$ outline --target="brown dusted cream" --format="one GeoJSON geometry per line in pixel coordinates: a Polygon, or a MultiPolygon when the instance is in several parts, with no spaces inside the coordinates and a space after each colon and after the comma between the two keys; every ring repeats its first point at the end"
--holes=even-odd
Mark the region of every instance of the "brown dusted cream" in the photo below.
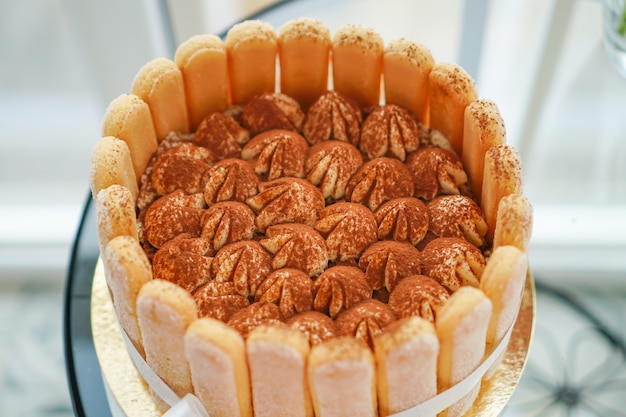
{"type": "Polygon", "coordinates": [[[332,338],[336,337],[336,328],[332,319],[325,314],[315,311],[309,311],[297,314],[287,321],[286,325],[299,330],[305,334],[308,338],[310,346],[314,346],[332,338]]]}
{"type": "Polygon", "coordinates": [[[380,241],[370,246],[363,254],[359,260],[359,267],[364,270],[369,284],[373,289],[377,290],[383,288],[392,291],[393,287],[404,277],[421,273],[422,267],[421,253],[414,246],[407,242],[385,241],[380,241]]]}
{"type": "Polygon", "coordinates": [[[454,195],[456,196],[441,196],[434,199],[427,204],[430,221],[429,230],[439,237],[453,237],[465,239],[474,245],[480,247],[485,243],[485,238],[488,228],[481,209],[476,202],[466,196],[454,195]]]}
{"type": "Polygon", "coordinates": [[[417,150],[420,144],[419,130],[417,124],[410,113],[405,109],[399,106],[391,104],[387,104],[379,107],[370,113],[362,124],[359,147],[371,159],[384,156],[396,158],[404,162],[408,153],[417,150]]]}
{"type": "Polygon", "coordinates": [[[233,117],[220,113],[211,113],[203,119],[195,133],[193,139],[195,144],[212,150],[218,159],[232,158],[239,157],[241,152],[241,148],[250,138],[249,132],[238,124],[233,117]]]}
{"type": "Polygon", "coordinates": [[[478,287],[480,282],[480,278],[485,267],[486,263],[483,255],[479,249],[475,246],[463,239],[450,237],[451,238],[438,238],[433,240],[426,245],[422,252],[423,266],[423,273],[436,280],[450,291],[453,292],[464,286],[478,287]]]}
{"type": "Polygon", "coordinates": [[[373,340],[377,335],[381,333],[386,326],[395,321],[396,318],[389,306],[375,299],[370,299],[362,302],[341,313],[335,321],[337,328],[338,336],[351,336],[366,343],[371,348],[373,345],[373,340]]]}
{"type": "Polygon", "coordinates": [[[267,302],[255,302],[247,307],[238,311],[232,315],[227,324],[236,330],[245,338],[246,338],[253,329],[263,324],[282,324],[283,320],[281,316],[279,307],[275,304],[267,302]]]}
{"type": "Polygon", "coordinates": [[[318,218],[320,212],[324,206],[324,198],[320,191],[308,181],[296,178],[280,178],[259,184],[259,194],[246,200],[247,204],[252,208],[256,215],[256,227],[261,232],[265,232],[267,228],[273,225],[288,223],[301,223],[312,227],[318,218]]]}
{"type": "Polygon", "coordinates": [[[401,280],[390,294],[388,304],[398,319],[406,317],[418,316],[434,324],[438,311],[445,303],[449,298],[449,293],[444,287],[435,280],[425,275],[412,275],[401,280]]]}
{"type": "Polygon", "coordinates": [[[174,283],[188,291],[191,292],[211,279],[210,266],[212,261],[213,249],[210,241],[203,238],[195,237],[189,234],[183,233],[168,241],[155,252],[152,262],[153,275],[155,279],[163,279],[174,283]]]}
{"type": "Polygon", "coordinates": [[[385,157],[381,157],[370,160],[361,166],[348,182],[346,190],[346,199],[349,201],[366,205],[370,210],[374,211],[384,203],[392,199],[402,197],[408,197],[413,195],[413,184],[410,173],[403,163],[399,160],[385,157]]]}
{"type": "Polygon", "coordinates": [[[313,307],[316,311],[324,313],[332,318],[336,318],[341,312],[346,310],[363,301],[372,297],[372,290],[366,279],[365,273],[355,266],[337,265],[327,269],[314,280],[313,287],[313,307]]]}
{"type": "Polygon", "coordinates": [[[151,204],[160,197],[152,182],[152,173],[158,157],[167,151],[180,146],[183,144],[192,142],[193,134],[183,134],[179,132],[170,132],[158,145],[157,149],[150,159],[143,173],[139,179],[139,190],[136,203],[139,210],[144,211],[151,204]]]}
{"type": "Polygon", "coordinates": [[[321,210],[319,219],[313,227],[325,238],[330,260],[342,262],[349,261],[356,261],[361,254],[368,246],[377,241],[376,232],[377,226],[375,217],[370,210],[360,204],[344,202],[339,202],[328,206],[321,210]]]}
{"type": "Polygon", "coordinates": [[[211,274],[217,282],[226,282],[231,281],[234,283],[235,291],[239,294],[246,297],[254,295],[259,285],[266,277],[272,269],[272,259],[270,255],[257,241],[251,240],[246,240],[226,245],[217,251],[211,264],[211,274]]]}
{"type": "Polygon", "coordinates": [[[260,240],[260,244],[269,252],[273,255],[271,262],[272,269],[276,269],[286,267],[296,268],[305,272],[311,277],[317,276],[325,270],[328,264],[328,251],[324,239],[316,230],[309,226],[297,223],[271,225],[265,232],[265,238],[260,240]]]}
{"type": "Polygon", "coordinates": [[[145,235],[149,243],[156,248],[158,248],[181,233],[188,233],[194,236],[200,236],[201,228],[201,218],[204,211],[204,200],[201,194],[197,194],[185,195],[182,190],[177,190],[155,201],[147,210],[144,221],[145,229],[145,235]]]}
{"type": "Polygon", "coordinates": [[[208,204],[212,204],[223,201],[245,201],[258,193],[259,178],[255,173],[251,165],[246,162],[239,159],[229,158],[218,162],[207,170],[204,177],[205,185],[203,192],[204,198],[208,204]]]}
{"type": "Polygon", "coordinates": [[[253,163],[255,172],[268,180],[272,180],[284,177],[292,177],[303,178],[305,174],[304,163],[308,147],[306,140],[298,133],[283,129],[274,129],[261,132],[253,137],[251,141],[242,148],[241,156],[243,160],[249,160],[253,163]]]}
{"type": "Polygon", "coordinates": [[[290,97],[281,93],[276,92],[274,93],[262,93],[251,98],[245,106],[242,112],[241,117],[242,125],[248,129],[253,136],[259,133],[274,129],[278,129],[294,131],[301,131],[305,116],[297,101],[290,97]]]}
{"type": "Polygon", "coordinates": [[[415,190],[415,196],[427,200],[431,200],[440,195],[448,194],[452,195],[461,194],[466,194],[468,189],[468,177],[464,170],[461,160],[457,155],[450,151],[432,146],[427,147],[423,147],[412,153],[407,157],[406,165],[412,176],[415,190]]]}
{"type": "Polygon", "coordinates": [[[201,236],[211,242],[214,250],[218,250],[227,244],[237,242],[243,240],[250,240],[253,238],[255,229],[255,216],[253,212],[246,204],[235,201],[226,201],[212,204],[203,214],[201,219],[202,229],[201,236]]]}
{"type": "Polygon", "coordinates": [[[349,143],[356,146],[359,142],[362,119],[361,111],[357,103],[352,99],[336,91],[330,90],[325,93],[316,100],[311,106],[307,112],[303,128],[303,133],[308,142],[313,145],[317,143],[333,139],[340,141],[349,143]]]}
{"type": "Polygon", "coordinates": [[[168,150],[159,155],[155,162],[151,175],[152,183],[156,192],[161,195],[169,194],[181,188],[187,194],[199,193],[203,191],[204,185],[203,180],[205,172],[210,166],[214,160],[212,153],[206,148],[201,147],[188,143],[183,143],[179,146],[168,150]]]}
{"type": "Polygon", "coordinates": [[[429,222],[429,215],[425,205],[421,200],[413,197],[406,197],[390,200],[379,207],[374,214],[377,225],[377,234],[378,240],[390,239],[397,241],[406,241],[416,246],[425,236],[428,230],[429,222]]]}
{"type": "Polygon", "coordinates": [[[255,300],[262,302],[271,302],[278,305],[282,317],[286,320],[299,313],[310,311],[313,303],[312,292],[312,280],[308,275],[299,269],[291,268],[283,268],[272,271],[260,285],[255,294],[255,300]]]}
{"type": "Polygon", "coordinates": [[[317,143],[309,148],[305,162],[305,167],[306,179],[314,185],[319,187],[323,194],[324,198],[338,200],[344,197],[348,182],[352,176],[363,163],[363,158],[359,150],[353,145],[336,140],[330,140],[317,143]]]}
{"type": "Polygon", "coordinates": [[[234,283],[230,281],[224,282],[220,282],[213,280],[207,282],[195,290],[192,294],[198,310],[198,317],[209,317],[214,318],[223,322],[227,322],[232,316],[236,312],[247,307],[250,304],[248,298],[240,295],[235,291],[234,283]]]}

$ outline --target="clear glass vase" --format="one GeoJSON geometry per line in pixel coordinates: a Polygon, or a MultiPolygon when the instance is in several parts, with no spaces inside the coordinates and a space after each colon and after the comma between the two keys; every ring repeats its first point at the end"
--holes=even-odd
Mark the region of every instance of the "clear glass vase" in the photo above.
{"type": "Polygon", "coordinates": [[[626,79],[626,0],[603,0],[603,20],[604,44],[607,55],[609,59],[617,71],[626,79]]]}

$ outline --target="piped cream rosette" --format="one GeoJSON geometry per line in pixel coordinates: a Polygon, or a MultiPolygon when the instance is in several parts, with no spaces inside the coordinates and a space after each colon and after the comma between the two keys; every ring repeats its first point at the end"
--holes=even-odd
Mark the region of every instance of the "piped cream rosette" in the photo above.
{"type": "Polygon", "coordinates": [[[339,29],[333,36],[323,23],[302,17],[286,23],[277,34],[266,22],[246,21],[231,28],[224,42],[213,36],[195,36],[179,47],[174,61],[161,57],[143,66],[132,83],[132,93],[115,99],[105,114],[103,136],[92,153],[91,188],[96,204],[98,234],[108,287],[133,360],[160,407],[170,415],[251,416],[271,415],[278,410],[297,416],[320,416],[360,415],[461,416],[470,408],[482,380],[492,375],[507,345],[520,303],[528,268],[527,253],[532,225],[532,208],[522,193],[520,159],[515,149],[505,143],[504,126],[495,103],[479,98],[473,81],[461,67],[451,63],[436,63],[426,47],[402,38],[384,45],[382,38],[370,29],[351,25],[339,29]],[[199,318],[191,295],[176,285],[152,278],[151,267],[137,240],[135,211],[131,203],[137,199],[139,181],[148,159],[169,131],[189,132],[198,126],[205,115],[244,103],[256,94],[284,90],[305,109],[330,86],[356,100],[362,106],[374,106],[382,102],[408,108],[421,123],[448,137],[453,150],[461,157],[489,227],[487,238],[493,247],[479,288],[464,287],[453,293],[433,323],[416,317],[399,320],[374,339],[373,350],[351,338],[333,339],[311,347],[301,333],[279,326],[266,325],[253,331],[246,339],[230,327],[215,319],[199,318]]]}

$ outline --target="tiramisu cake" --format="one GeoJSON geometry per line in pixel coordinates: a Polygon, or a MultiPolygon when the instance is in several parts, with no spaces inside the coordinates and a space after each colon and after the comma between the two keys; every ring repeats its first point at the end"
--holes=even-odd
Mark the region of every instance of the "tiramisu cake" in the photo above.
{"type": "MultiPolygon", "coordinates": [[[[152,370],[180,397],[193,392],[211,416],[388,416],[422,403],[467,378],[500,343],[517,316],[527,272],[527,252],[532,220],[531,206],[522,194],[520,156],[505,141],[505,129],[496,104],[478,96],[474,83],[464,70],[453,63],[436,63],[426,47],[404,38],[385,43],[375,31],[356,25],[342,27],[332,34],[322,22],[302,17],[288,22],[277,31],[264,21],[246,21],[232,27],[224,41],[214,35],[197,35],[178,47],[174,60],[160,58],[147,63],[137,74],[130,93],[114,99],[105,115],[102,137],[92,156],[91,186],[96,205],[99,242],[107,282],[121,328],[152,370]]],[[[439,414],[459,417],[471,407],[481,383],[439,414]]],[[[155,400],[165,412],[168,407],[155,392],[155,400]]]]}

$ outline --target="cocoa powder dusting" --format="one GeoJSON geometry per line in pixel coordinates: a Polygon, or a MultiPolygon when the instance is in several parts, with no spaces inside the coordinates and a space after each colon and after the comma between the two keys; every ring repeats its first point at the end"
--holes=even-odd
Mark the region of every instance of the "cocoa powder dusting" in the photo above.
{"type": "Polygon", "coordinates": [[[366,343],[371,348],[373,348],[373,339],[382,332],[385,327],[397,319],[389,306],[377,300],[371,299],[362,302],[340,314],[335,321],[337,329],[338,336],[351,336],[366,343]]]}
{"type": "Polygon", "coordinates": [[[298,314],[292,317],[287,323],[288,326],[299,330],[308,336],[310,346],[314,346],[332,338],[336,336],[336,328],[332,319],[326,315],[315,311],[310,311],[298,314]]]}
{"type": "MultiPolygon", "coordinates": [[[[416,315],[432,321],[451,292],[464,285],[478,285],[485,261],[481,248],[486,231],[482,211],[472,199],[465,172],[457,154],[441,148],[448,139],[433,139],[434,134],[400,106],[384,105],[363,112],[353,99],[328,90],[304,114],[295,100],[280,93],[266,93],[253,98],[244,107],[206,116],[195,135],[170,135],[163,140],[142,178],[137,206],[139,234],[157,276],[177,283],[194,295],[200,316],[222,320],[245,336],[258,324],[284,322],[306,334],[312,346],[338,336],[350,335],[372,346],[372,339],[397,318],[416,315]],[[467,242],[478,239],[477,246],[467,242]]],[[[356,43],[366,50],[378,50],[382,44],[365,29],[353,27],[337,33],[333,44],[356,43]]],[[[520,167],[513,149],[494,149],[496,175],[518,175],[520,167]]],[[[458,68],[444,66],[436,70],[453,80],[456,91],[472,89],[471,80],[458,68]]],[[[419,45],[397,41],[407,59],[423,59],[419,45]]],[[[291,28],[295,32],[308,27],[304,22],[291,28]]],[[[484,111],[477,123],[490,123],[484,111]]]]}
{"type": "Polygon", "coordinates": [[[236,293],[233,282],[223,282],[209,281],[197,289],[192,294],[198,310],[198,317],[210,317],[226,322],[237,312],[249,306],[249,299],[236,293]]]}
{"type": "Polygon", "coordinates": [[[272,271],[261,284],[255,294],[255,300],[262,302],[270,302],[278,305],[282,317],[287,320],[299,313],[303,313],[312,309],[313,300],[312,293],[312,282],[309,276],[300,270],[292,268],[283,268],[272,271]]]}
{"type": "Polygon", "coordinates": [[[424,275],[414,275],[405,278],[399,282],[389,296],[388,304],[398,319],[413,316],[417,316],[434,323],[439,310],[445,303],[449,299],[450,295],[446,289],[434,279],[424,275]]]}
{"type": "Polygon", "coordinates": [[[228,321],[227,324],[236,330],[245,338],[246,338],[252,329],[262,324],[282,324],[283,320],[278,306],[272,303],[262,302],[255,302],[247,307],[234,313],[228,321]]]}

